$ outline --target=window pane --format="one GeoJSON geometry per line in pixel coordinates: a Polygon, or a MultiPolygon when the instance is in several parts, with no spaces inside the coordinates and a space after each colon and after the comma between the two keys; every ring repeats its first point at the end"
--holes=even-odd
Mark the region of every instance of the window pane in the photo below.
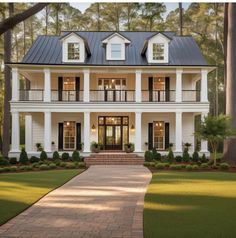
{"type": "Polygon", "coordinates": [[[111,44],[111,57],[113,58],[117,58],[117,59],[121,58],[121,44],[111,44]]]}
{"type": "Polygon", "coordinates": [[[72,60],[76,59],[80,59],[80,47],[79,43],[68,43],[68,59],[72,59],[72,60]]]}
{"type": "Polygon", "coordinates": [[[154,147],[157,149],[163,150],[164,148],[164,122],[162,121],[157,121],[159,122],[154,122],[154,126],[153,131],[154,129],[153,137],[154,147]]]}
{"type": "Polygon", "coordinates": [[[75,149],[75,139],[76,141],[75,134],[75,122],[70,121],[66,121],[65,123],[64,121],[64,149],[72,150],[75,149]]]}
{"type": "Polygon", "coordinates": [[[113,58],[117,58],[117,59],[121,58],[121,52],[119,51],[112,51],[111,54],[112,59],[113,58]]]}
{"type": "Polygon", "coordinates": [[[164,44],[160,43],[154,43],[153,46],[153,60],[164,60],[164,44]]]}

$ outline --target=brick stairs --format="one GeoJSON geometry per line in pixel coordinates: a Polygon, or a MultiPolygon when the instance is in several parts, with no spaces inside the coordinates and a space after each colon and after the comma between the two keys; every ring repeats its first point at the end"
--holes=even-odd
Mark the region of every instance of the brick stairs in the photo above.
{"type": "Polygon", "coordinates": [[[88,167],[92,165],[143,165],[144,161],[144,158],[133,153],[110,153],[104,152],[106,153],[93,153],[88,157],[86,157],[84,161],[85,161],[86,166],[88,167]]]}

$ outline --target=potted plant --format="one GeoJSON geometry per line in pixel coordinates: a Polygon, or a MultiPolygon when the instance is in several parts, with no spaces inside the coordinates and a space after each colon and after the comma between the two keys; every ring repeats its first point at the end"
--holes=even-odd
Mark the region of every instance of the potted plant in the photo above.
{"type": "Polygon", "coordinates": [[[35,146],[36,144],[37,151],[43,151],[43,148],[41,143],[36,143],[35,146]]]}
{"type": "Polygon", "coordinates": [[[128,143],[124,145],[125,152],[128,153],[132,153],[134,150],[134,144],[132,143],[128,143]]]}
{"type": "Polygon", "coordinates": [[[98,143],[94,141],[91,143],[91,151],[94,153],[99,153],[101,148],[101,145],[98,143]]]}

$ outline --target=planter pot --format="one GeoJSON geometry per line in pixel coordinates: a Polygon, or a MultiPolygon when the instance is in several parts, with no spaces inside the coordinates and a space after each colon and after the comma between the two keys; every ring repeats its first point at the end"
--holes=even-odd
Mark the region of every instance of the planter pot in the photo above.
{"type": "Polygon", "coordinates": [[[100,148],[92,148],[92,152],[95,153],[99,153],[100,152],[100,148]]]}

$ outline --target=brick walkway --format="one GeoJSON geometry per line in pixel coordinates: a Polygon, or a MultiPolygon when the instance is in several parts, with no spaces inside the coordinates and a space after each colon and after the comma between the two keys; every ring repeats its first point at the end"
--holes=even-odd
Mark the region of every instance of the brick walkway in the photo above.
{"type": "Polygon", "coordinates": [[[0,227],[0,237],[7,238],[17,237],[22,238],[32,238],[36,237],[49,238],[55,238],[59,237],[64,238],[106,238],[131,238],[139,238],[143,237],[143,201],[145,192],[151,178],[151,174],[148,169],[142,166],[129,166],[93,166],[83,173],[74,178],[63,186],[50,193],[34,205],[7,223],[0,227]]]}

